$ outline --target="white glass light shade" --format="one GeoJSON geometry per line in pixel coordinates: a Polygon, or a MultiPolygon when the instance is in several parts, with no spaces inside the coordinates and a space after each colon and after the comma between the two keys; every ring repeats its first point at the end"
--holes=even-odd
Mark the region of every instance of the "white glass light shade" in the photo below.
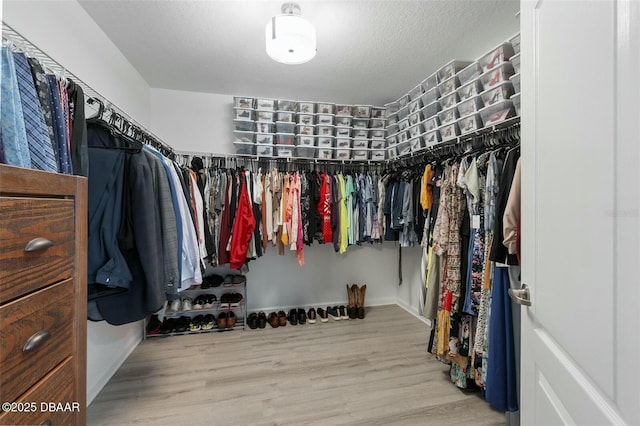
{"type": "Polygon", "coordinates": [[[309,61],[316,55],[316,34],[314,26],[308,21],[298,15],[287,14],[273,17],[266,25],[266,51],[269,56],[276,61],[287,64],[301,64],[309,61]]]}

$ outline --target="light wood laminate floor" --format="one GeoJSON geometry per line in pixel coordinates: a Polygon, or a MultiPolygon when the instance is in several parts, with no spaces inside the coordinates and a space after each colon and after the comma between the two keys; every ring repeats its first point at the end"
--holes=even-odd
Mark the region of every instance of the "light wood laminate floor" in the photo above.
{"type": "Polygon", "coordinates": [[[492,409],[480,394],[461,391],[448,380],[448,368],[426,351],[428,327],[397,305],[368,308],[366,319],[301,325],[251,330],[156,338],[151,338],[141,343],[87,409],[89,425],[304,425],[498,425],[506,423],[504,414],[492,409]]]}

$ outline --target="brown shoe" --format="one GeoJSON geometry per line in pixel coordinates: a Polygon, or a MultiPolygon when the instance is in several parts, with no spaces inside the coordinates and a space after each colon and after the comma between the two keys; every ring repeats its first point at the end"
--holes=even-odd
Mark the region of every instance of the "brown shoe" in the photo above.
{"type": "Polygon", "coordinates": [[[218,316],[216,322],[218,329],[223,329],[227,328],[227,313],[225,312],[221,312],[218,316]]]}
{"type": "Polygon", "coordinates": [[[237,318],[234,312],[233,311],[229,311],[227,315],[227,328],[231,329],[232,328],[235,326],[237,319],[237,318]]]}
{"type": "Polygon", "coordinates": [[[364,319],[365,315],[364,303],[365,299],[366,288],[366,284],[356,289],[358,297],[357,300],[358,304],[357,313],[357,318],[360,319],[364,319]]]}
{"type": "Polygon", "coordinates": [[[358,307],[357,293],[358,293],[356,284],[353,284],[350,288],[347,284],[348,302],[347,311],[349,319],[356,319],[357,315],[357,305],[358,307]]]}
{"type": "Polygon", "coordinates": [[[276,312],[272,312],[268,315],[268,319],[267,320],[270,325],[272,328],[276,328],[279,326],[279,322],[278,315],[276,312]]]}
{"type": "Polygon", "coordinates": [[[278,314],[279,326],[286,326],[287,324],[287,316],[285,312],[283,311],[279,311],[278,314]]]}

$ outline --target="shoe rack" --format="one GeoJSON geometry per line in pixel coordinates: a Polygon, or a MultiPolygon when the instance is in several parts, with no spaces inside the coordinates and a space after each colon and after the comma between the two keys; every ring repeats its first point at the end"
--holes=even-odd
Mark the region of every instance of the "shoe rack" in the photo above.
{"type": "Polygon", "coordinates": [[[195,286],[187,290],[180,292],[180,307],[176,310],[172,310],[172,301],[168,302],[163,314],[159,333],[154,333],[149,331],[149,325],[152,320],[150,316],[145,322],[145,338],[227,331],[238,329],[244,330],[247,323],[246,302],[246,277],[242,276],[241,282],[228,282],[224,281],[217,285],[210,286],[206,284],[195,286]],[[194,330],[190,327],[195,317],[213,315],[214,319],[212,328],[204,327],[194,330]],[[235,324],[230,327],[221,327],[219,319],[223,316],[229,316],[230,311],[235,314],[235,324]],[[207,307],[195,308],[196,302],[200,296],[215,296],[215,301],[211,301],[207,307]],[[184,300],[190,300],[190,309],[185,310],[184,300]],[[185,318],[189,317],[189,323],[186,330],[180,328],[184,328],[185,318]],[[171,327],[168,321],[173,321],[173,327],[171,327]]]}

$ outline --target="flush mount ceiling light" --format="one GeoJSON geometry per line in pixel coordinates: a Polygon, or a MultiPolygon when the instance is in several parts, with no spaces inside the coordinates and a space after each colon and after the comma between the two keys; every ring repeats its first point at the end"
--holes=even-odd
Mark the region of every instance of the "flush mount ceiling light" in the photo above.
{"type": "Polygon", "coordinates": [[[266,26],[266,51],[269,56],[276,61],[286,64],[301,64],[309,61],[316,55],[316,34],[314,26],[308,21],[301,16],[301,11],[300,6],[296,3],[284,3],[281,8],[281,15],[275,16],[270,19],[266,26]]]}

